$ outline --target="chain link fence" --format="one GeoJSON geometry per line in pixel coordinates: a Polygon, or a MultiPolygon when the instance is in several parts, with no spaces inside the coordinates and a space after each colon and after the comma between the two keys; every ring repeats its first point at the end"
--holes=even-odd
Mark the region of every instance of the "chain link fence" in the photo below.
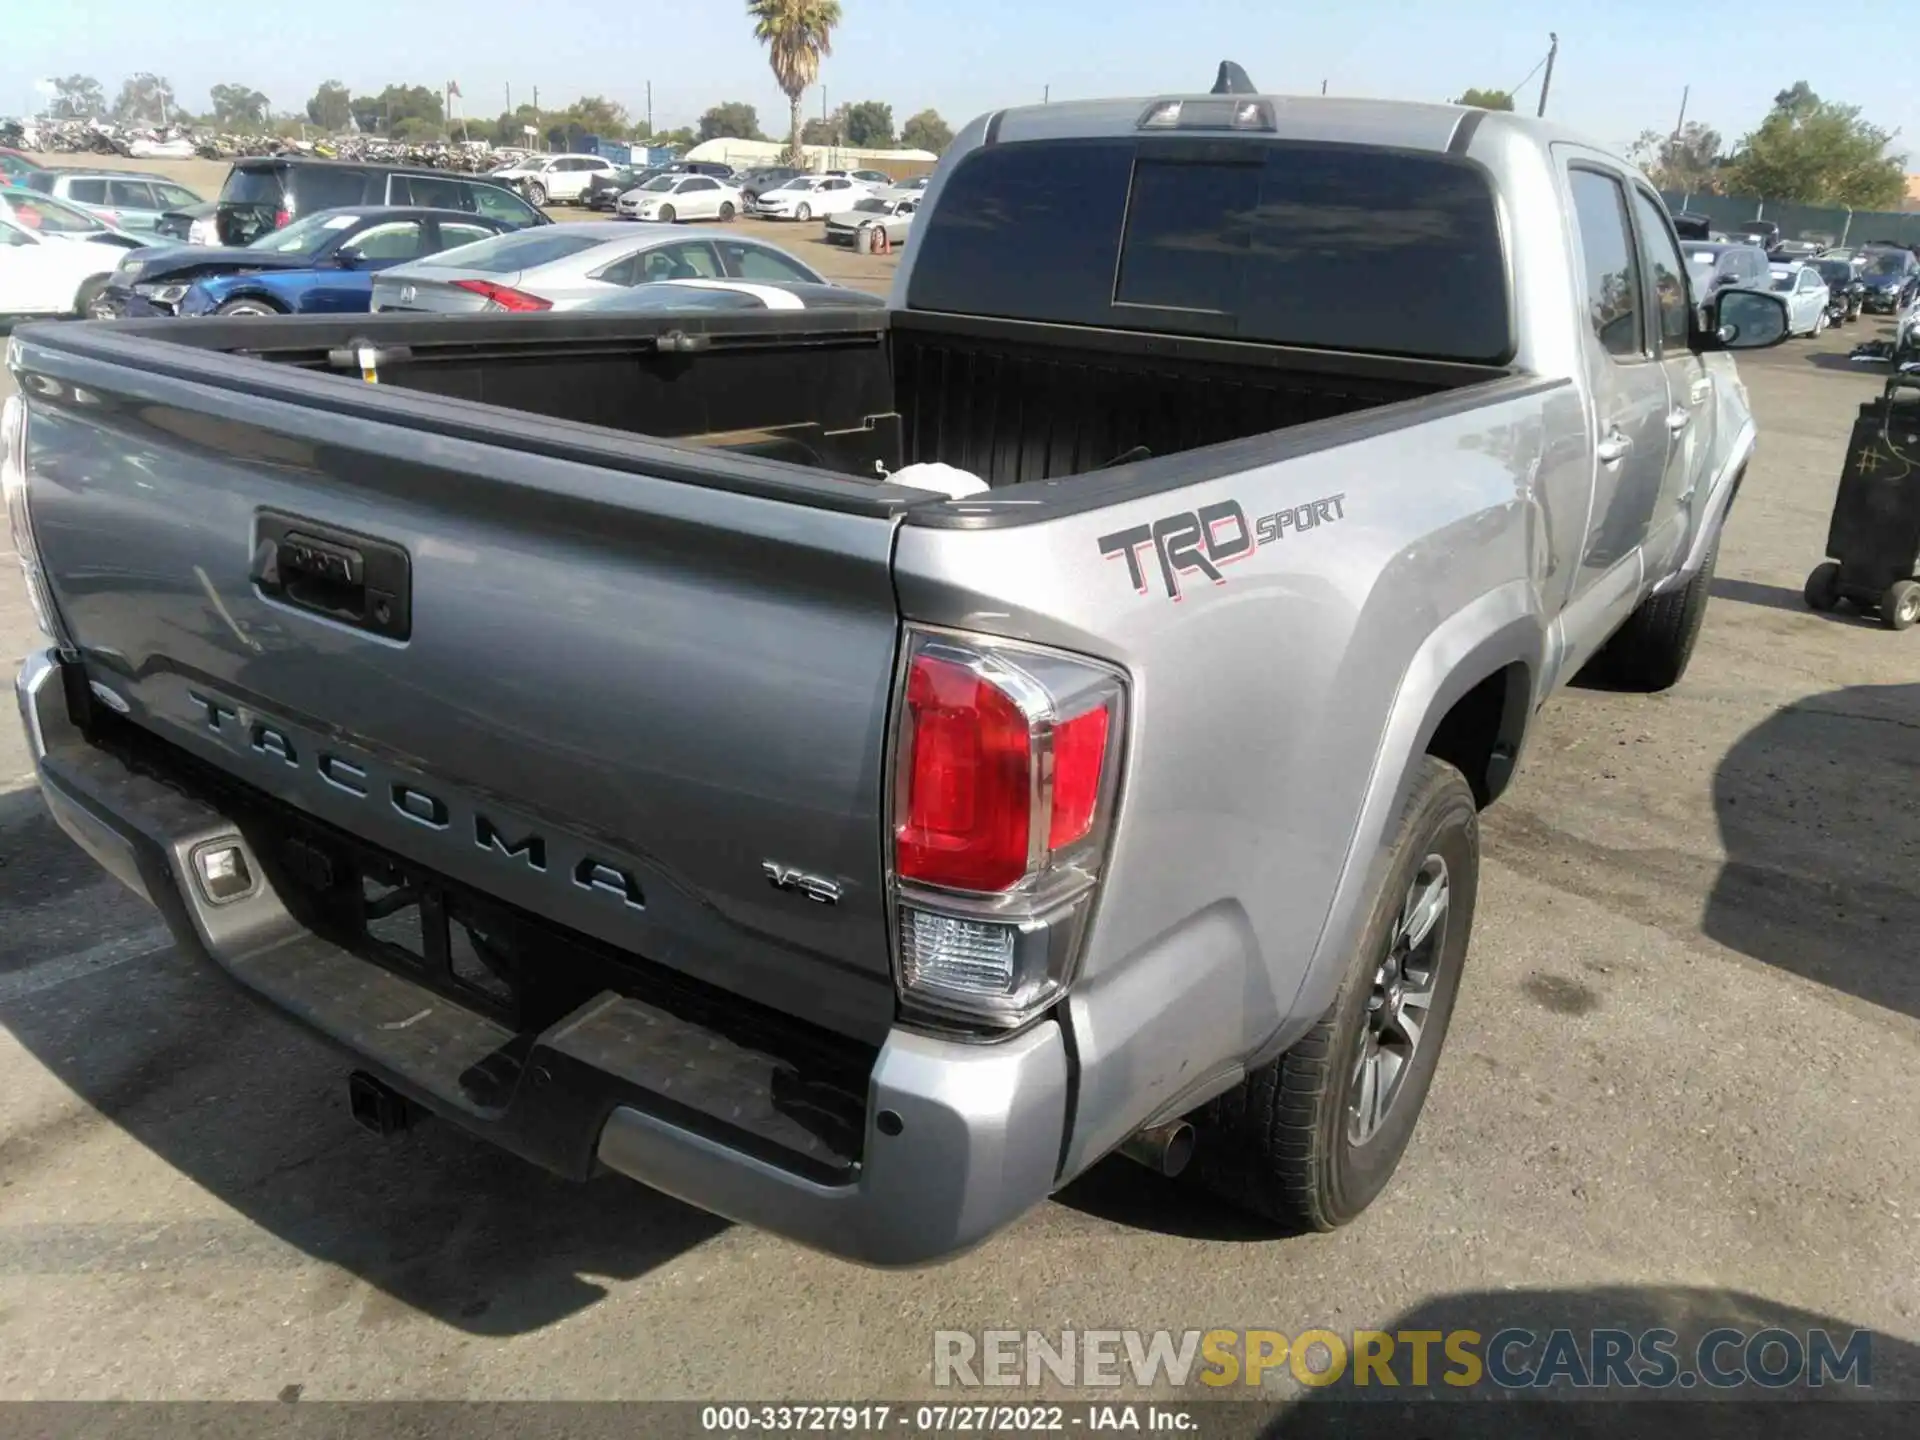
{"type": "Polygon", "coordinates": [[[1763,201],[1746,197],[1668,192],[1662,196],[1673,213],[1687,212],[1706,216],[1715,229],[1737,234],[1752,221],[1763,219],[1777,223],[1782,239],[1809,239],[1835,245],[1888,242],[1904,246],[1920,245],[1920,212],[1853,211],[1844,207],[1826,207],[1763,201]]]}

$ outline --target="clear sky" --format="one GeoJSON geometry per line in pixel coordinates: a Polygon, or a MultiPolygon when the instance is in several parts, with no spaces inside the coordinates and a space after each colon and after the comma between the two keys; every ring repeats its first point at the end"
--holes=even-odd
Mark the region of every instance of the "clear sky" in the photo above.
{"type": "MultiPolygon", "coordinates": [[[[846,19],[822,75],[829,103],[875,98],[892,103],[896,123],[930,105],[954,125],[995,107],[1055,99],[1207,88],[1220,58],[1238,59],[1264,90],[1375,96],[1443,101],[1468,86],[1511,88],[1543,58],[1553,29],[1561,42],[1547,113],[1613,144],[1675,124],[1684,86],[1692,86],[1687,118],[1709,122],[1730,142],[1758,122],[1776,92],[1803,78],[1824,98],[1855,104],[1920,157],[1920,92],[1902,59],[1915,11],[1893,0],[1847,0],[1817,5],[1768,0],[1729,5],[1646,0],[1452,0],[1326,0],[1270,4],[1249,0],[842,0],[846,19]]],[[[657,127],[691,124],[709,104],[741,98],[757,106],[766,131],[781,134],[786,108],[739,4],[724,0],[178,0],[0,0],[0,115],[34,105],[36,79],[77,72],[95,75],[112,99],[124,75],[151,68],[199,111],[213,83],[245,83],[266,92],[276,110],[298,109],[320,81],[338,78],[360,93],[394,82],[461,85],[467,114],[491,116],[538,91],[543,109],[598,92],[643,115],[649,79],[657,127]]],[[[1539,95],[1537,74],[1520,98],[1529,111],[1539,95]]],[[[808,114],[820,112],[819,90],[808,94],[808,114]]]]}

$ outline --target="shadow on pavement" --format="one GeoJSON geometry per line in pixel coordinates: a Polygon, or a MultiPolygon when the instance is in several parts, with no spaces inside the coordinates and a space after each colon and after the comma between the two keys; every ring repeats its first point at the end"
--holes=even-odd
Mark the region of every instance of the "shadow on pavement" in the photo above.
{"type": "Polygon", "coordinates": [[[1824,621],[1858,627],[1882,628],[1876,617],[1862,614],[1850,606],[1823,613],[1814,611],[1806,603],[1802,591],[1758,582],[1716,576],[1710,586],[1710,594],[1716,599],[1814,616],[1824,621]]]}
{"type": "Polygon", "coordinates": [[[1120,1226],[1191,1239],[1240,1243],[1288,1238],[1300,1232],[1269,1222],[1214,1198],[1196,1182],[1168,1179],[1118,1155],[1103,1160],[1053,1196],[1053,1202],[1120,1226]]]}
{"type": "MultiPolygon", "coordinates": [[[[1620,1286],[1607,1288],[1468,1291],[1428,1301],[1377,1327],[1393,1336],[1422,1331],[1435,1335],[1426,1387],[1407,1384],[1410,1355],[1394,1356],[1399,1387],[1328,1385],[1275,1413],[1264,1434],[1272,1436],[1516,1437],[1567,1440],[1620,1436],[1710,1440],[1771,1436],[1910,1436],[1920,1421],[1920,1347],[1879,1332],[1862,1332],[1869,1389],[1850,1382],[1843,1366],[1827,1369],[1824,1384],[1743,1384],[1723,1389],[1706,1383],[1709,1363],[1721,1377],[1753,1369],[1747,1341],[1767,1330],[1790,1334],[1805,1358],[1812,1354],[1811,1334],[1822,1331],[1843,1360],[1859,1325],[1744,1293],[1709,1288],[1620,1286]],[[1443,1338],[1460,1331],[1475,1331],[1483,1359],[1502,1330],[1531,1332],[1506,1347],[1509,1382],[1563,1366],[1545,1364],[1551,1354],[1571,1359],[1570,1377],[1605,1369],[1604,1348],[1597,1368],[1594,1330],[1618,1330],[1632,1336],[1637,1350],[1623,1364],[1643,1384],[1598,1390],[1557,1381],[1547,1390],[1497,1385],[1490,1374],[1474,1387],[1449,1386],[1442,1377],[1462,1370],[1446,1358],[1443,1338]],[[1648,1331],[1671,1331],[1672,1380],[1659,1388],[1643,1382],[1664,1368],[1637,1351],[1648,1331]],[[1702,1351],[1704,1341],[1716,1331],[1738,1332],[1739,1339],[1702,1351]],[[1572,1331],[1571,1344],[1550,1339],[1557,1330],[1572,1331]]],[[[1768,1341],[1757,1367],[1783,1374],[1792,1355],[1785,1341],[1768,1341]]]]}
{"type": "Polygon", "coordinates": [[[1848,351],[1822,351],[1807,354],[1803,357],[1808,364],[1823,370],[1864,375],[1876,379],[1883,379],[1891,371],[1885,363],[1857,362],[1850,360],[1848,351]]]}
{"type": "MultiPolygon", "coordinates": [[[[716,1236],[726,1222],[615,1176],[580,1185],[550,1175],[436,1120],[385,1142],[359,1129],[347,1116],[345,1080],[351,1063],[251,1000],[216,970],[168,948],[140,959],[72,975],[0,1003],[0,1025],[71,1093],[241,1218],[22,1223],[0,1229],[0,1274],[159,1274],[214,1263],[272,1272],[301,1264],[299,1252],[347,1271],[382,1293],[371,1296],[342,1277],[324,1277],[307,1289],[319,1310],[357,1304],[364,1327],[400,1320],[406,1306],[476,1335],[510,1335],[544,1327],[590,1306],[607,1292],[593,1277],[631,1280],[716,1236]]],[[[58,832],[30,789],[0,797],[0,914],[17,915],[96,878],[92,863],[58,832]]],[[[37,1126],[15,1123],[0,1131],[0,1176],[22,1196],[42,1177],[55,1187],[111,1186],[98,1152],[80,1143],[97,1120],[69,1108],[37,1126]]],[[[158,918],[109,881],[101,894],[131,901],[141,925],[158,918]]],[[[116,1204],[102,1213],[148,1214],[116,1204]]]]}
{"type": "MultiPolygon", "coordinates": [[[[1727,858],[1708,897],[1702,928],[1709,937],[1748,956],[1908,1016],[1920,1016],[1920,959],[1912,943],[1920,922],[1920,685],[1854,687],[1801,700],[1779,711],[1741,738],[1721,761],[1714,778],[1714,805],[1727,858]]],[[[1911,643],[1907,637],[1888,634],[1889,644],[1911,643]]]]}

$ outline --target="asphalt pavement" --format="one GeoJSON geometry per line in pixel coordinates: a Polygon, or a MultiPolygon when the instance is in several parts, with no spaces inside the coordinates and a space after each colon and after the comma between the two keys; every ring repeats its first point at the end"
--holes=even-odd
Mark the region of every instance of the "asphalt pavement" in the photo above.
{"type": "MultiPolygon", "coordinates": [[[[382,1142],[348,1120],[342,1061],[173,951],[148,910],[101,875],[47,820],[31,787],[17,726],[0,725],[0,1398],[395,1398],[892,1397],[927,1395],[936,1329],[1469,1327],[1722,1320],[1751,1329],[1773,1322],[1875,1332],[1878,1392],[1920,1396],[1920,1142],[1920,880],[1920,636],[1804,608],[1799,587],[1819,558],[1853,408],[1879,383],[1841,358],[1871,323],[1743,359],[1762,445],[1726,534],[1713,603],[1691,672],[1674,692],[1650,697],[1571,689],[1546,709],[1515,787],[1485,820],[1487,860],[1471,962],[1430,1106],[1397,1183],[1361,1221],[1334,1236],[1279,1236],[1174,1184],[1113,1160],[968,1258],[915,1274],[865,1271],[724,1222],[614,1177],[579,1187],[546,1176],[440,1123],[382,1142]]],[[[0,657],[18,657],[34,638],[19,585],[0,579],[0,657]]]]}

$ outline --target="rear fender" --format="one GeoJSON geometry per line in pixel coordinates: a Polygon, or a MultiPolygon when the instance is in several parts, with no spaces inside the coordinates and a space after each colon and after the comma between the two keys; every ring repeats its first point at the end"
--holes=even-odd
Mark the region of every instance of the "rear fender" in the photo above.
{"type": "Polygon", "coordinates": [[[1537,691],[1546,672],[1547,632],[1533,587],[1517,580],[1488,593],[1437,628],[1414,655],[1393,704],[1335,894],[1299,991],[1288,1011],[1290,1025],[1252,1063],[1263,1063],[1292,1043],[1330,1006],[1367,921],[1371,900],[1386,863],[1400,809],[1442,717],[1477,685],[1510,666],[1524,665],[1527,684],[1509,688],[1499,741],[1507,756],[1493,788],[1495,794],[1517,765],[1527,723],[1543,697],[1537,691]]]}

